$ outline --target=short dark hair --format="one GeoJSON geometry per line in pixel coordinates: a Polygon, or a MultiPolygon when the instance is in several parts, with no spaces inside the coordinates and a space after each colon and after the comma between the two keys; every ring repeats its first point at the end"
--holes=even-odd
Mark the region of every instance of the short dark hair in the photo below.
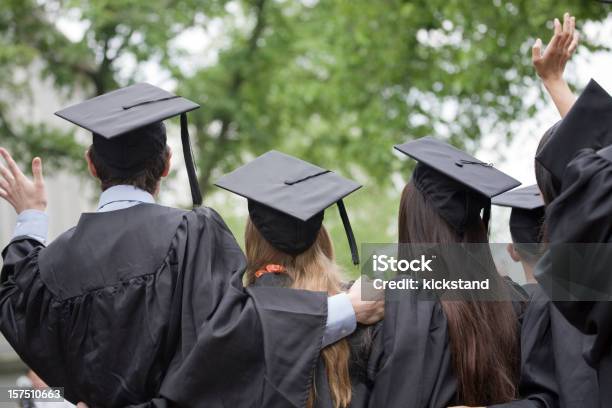
{"type": "Polygon", "coordinates": [[[158,153],[146,161],[143,169],[136,172],[132,175],[127,176],[116,171],[96,152],[94,145],[91,145],[89,149],[89,156],[92,163],[96,170],[98,178],[100,179],[102,192],[113,186],[120,185],[131,185],[154,195],[170,156],[170,151],[168,145],[158,153]]]}

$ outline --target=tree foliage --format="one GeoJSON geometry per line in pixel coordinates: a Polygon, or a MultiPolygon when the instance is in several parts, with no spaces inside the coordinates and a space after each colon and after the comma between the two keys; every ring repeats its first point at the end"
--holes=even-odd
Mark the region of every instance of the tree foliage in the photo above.
{"type": "MultiPolygon", "coordinates": [[[[371,177],[379,183],[389,179],[388,175],[399,166],[390,154],[391,146],[406,139],[433,134],[472,148],[486,129],[505,133],[509,123],[533,114],[533,109],[523,103],[524,92],[537,85],[530,62],[530,47],[536,36],[548,38],[552,19],[570,7],[569,2],[546,1],[539,2],[478,0],[470,2],[447,0],[395,1],[375,2],[364,0],[307,2],[259,0],[241,3],[249,18],[249,25],[237,24],[228,28],[232,46],[221,52],[218,62],[180,81],[179,92],[202,102],[204,108],[195,113],[203,185],[208,185],[210,178],[237,165],[249,154],[259,154],[271,148],[287,151],[336,169],[340,168],[357,177],[371,177]]],[[[590,2],[570,4],[579,21],[605,18],[602,5],[590,2]]]]}
{"type": "Polygon", "coordinates": [[[530,44],[536,37],[549,38],[550,20],[570,9],[580,23],[606,18],[607,8],[596,2],[504,0],[391,0],[385,1],[349,0],[127,0],[7,0],[0,12],[0,128],[3,142],[23,155],[44,150],[46,157],[71,158],[77,151],[71,135],[10,117],[12,95],[27,93],[28,82],[14,83],[15,72],[38,60],[43,64],[42,75],[52,79],[62,93],[83,88],[92,96],[143,78],[141,68],[148,63],[158,64],[176,81],[178,93],[201,103],[203,108],[190,114],[203,188],[207,188],[216,176],[253,156],[273,148],[293,153],[364,180],[371,179],[383,184],[400,164],[390,154],[390,145],[412,138],[433,134],[472,149],[485,131],[509,132],[509,123],[533,114],[533,107],[525,105],[523,95],[536,84],[529,60],[530,44]],[[222,20],[224,40],[218,47],[218,59],[193,71],[183,69],[183,46],[175,41],[187,29],[207,29],[215,18],[222,20]],[[70,39],[58,29],[57,20],[69,14],[86,26],[81,40],[70,39]]]}

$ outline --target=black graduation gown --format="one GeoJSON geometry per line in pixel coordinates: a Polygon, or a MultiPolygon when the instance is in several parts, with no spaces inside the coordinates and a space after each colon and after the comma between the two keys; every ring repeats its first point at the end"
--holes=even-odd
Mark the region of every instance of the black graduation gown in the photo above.
{"type": "Polygon", "coordinates": [[[385,301],[385,317],[381,334],[377,339],[378,346],[382,351],[378,357],[377,370],[369,403],[370,407],[386,407],[437,408],[456,405],[456,379],[452,370],[452,363],[446,318],[439,302],[420,299],[410,291],[406,291],[401,297],[385,301]]]}
{"type": "Polygon", "coordinates": [[[292,303],[282,308],[274,303],[286,295],[280,288],[277,293],[257,291],[249,295],[242,286],[241,280],[245,262],[242,252],[220,217],[212,209],[202,208],[189,212],[147,203],[125,209],[104,213],[83,214],[77,226],[61,236],[47,248],[26,237],[16,238],[5,248],[0,291],[0,329],[23,360],[51,386],[64,387],[67,400],[84,401],[93,407],[139,404],[164,395],[163,405],[170,405],[187,400],[186,406],[228,406],[227,402],[237,400],[232,384],[238,381],[250,400],[243,395],[236,407],[249,407],[272,394],[284,393],[284,397],[295,402],[308,393],[294,379],[312,368],[317,356],[316,344],[322,338],[326,319],[326,295],[314,293],[291,294],[292,303]],[[276,358],[271,351],[271,344],[280,350],[305,345],[302,360],[291,361],[296,366],[279,366],[278,372],[268,373],[265,366],[276,358]],[[274,341],[274,332],[280,328],[296,333],[274,341]],[[190,381],[195,375],[207,388],[190,389],[190,381]],[[245,352],[238,357],[233,350],[245,352]],[[260,377],[248,377],[255,372],[260,377]]]}
{"type": "Polygon", "coordinates": [[[612,305],[609,301],[612,290],[612,275],[610,271],[612,256],[609,245],[567,246],[579,243],[592,243],[609,244],[612,240],[612,163],[596,154],[592,149],[582,149],[566,168],[563,179],[561,194],[548,206],[546,218],[549,240],[549,248],[536,267],[536,277],[557,308],[569,322],[584,334],[590,335],[585,346],[584,355],[588,363],[597,370],[601,407],[608,406],[612,403],[612,352],[612,305]],[[580,265],[576,265],[575,259],[580,259],[580,265]]]}
{"type": "MultiPolygon", "coordinates": [[[[371,390],[376,373],[381,351],[376,340],[382,328],[382,323],[378,323],[371,326],[366,326],[358,324],[356,330],[346,338],[349,344],[351,354],[349,362],[349,372],[352,388],[352,396],[350,408],[367,408],[371,390]]],[[[308,384],[312,383],[314,377],[315,398],[313,402],[313,408],[335,408],[333,402],[329,388],[326,368],[323,358],[319,355],[312,377],[308,380],[308,384]]],[[[250,286],[249,290],[262,287],[282,287],[289,286],[291,282],[287,276],[282,274],[266,274],[256,280],[254,284],[250,286]]]]}
{"type": "Polygon", "coordinates": [[[581,333],[569,323],[556,307],[549,301],[549,311],[550,315],[556,378],[558,386],[560,408],[598,408],[599,392],[597,372],[587,364],[583,356],[583,350],[588,348],[593,340],[593,336],[587,336],[581,333]]]}
{"type": "Polygon", "coordinates": [[[525,290],[530,294],[530,302],[527,308],[527,314],[531,314],[535,317],[528,320],[536,321],[540,319],[541,323],[537,326],[550,333],[536,336],[540,339],[536,341],[532,333],[538,332],[535,328],[525,327],[525,319],[523,325],[523,338],[532,338],[527,342],[536,346],[538,342],[546,342],[530,349],[541,351],[528,353],[535,356],[528,371],[532,371],[531,377],[538,377],[538,383],[556,392],[558,396],[558,407],[563,408],[598,408],[598,387],[596,373],[585,361],[582,355],[583,349],[592,339],[581,333],[566,320],[552,303],[539,284],[529,284],[524,286],[525,290]],[[554,377],[551,368],[554,367],[554,377]],[[541,358],[536,358],[539,353],[541,358]]]}
{"type": "Polygon", "coordinates": [[[545,408],[554,408],[559,407],[556,378],[555,380],[550,317],[548,310],[548,302],[542,298],[543,294],[538,289],[537,284],[528,284],[521,288],[527,296],[527,303],[520,305],[515,302],[515,310],[519,312],[520,334],[520,370],[519,391],[520,399],[507,403],[494,405],[491,407],[502,408],[538,407],[545,408]]]}
{"type": "MultiPolygon", "coordinates": [[[[382,335],[378,336],[381,350],[370,403],[370,407],[393,407],[438,408],[463,404],[457,397],[457,380],[453,370],[447,323],[441,304],[437,301],[420,299],[411,291],[407,291],[399,296],[387,301],[382,335]]],[[[538,318],[538,313],[526,313],[524,302],[527,298],[526,293],[511,280],[506,279],[512,294],[514,309],[521,324],[521,378],[519,386],[520,400],[491,406],[498,408],[557,408],[552,369],[549,375],[544,372],[549,367],[539,364],[550,356],[550,346],[547,342],[546,330],[549,330],[545,320],[538,318]],[[530,336],[522,335],[531,332],[530,336]]]]}

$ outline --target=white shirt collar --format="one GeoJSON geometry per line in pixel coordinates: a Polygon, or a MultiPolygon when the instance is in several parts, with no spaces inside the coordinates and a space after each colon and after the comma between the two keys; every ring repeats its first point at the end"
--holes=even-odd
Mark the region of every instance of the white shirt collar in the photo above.
{"type": "Polygon", "coordinates": [[[117,185],[107,189],[101,194],[98,205],[98,212],[104,212],[127,208],[138,204],[145,203],[154,204],[156,199],[149,193],[136,187],[129,185],[117,185]]]}

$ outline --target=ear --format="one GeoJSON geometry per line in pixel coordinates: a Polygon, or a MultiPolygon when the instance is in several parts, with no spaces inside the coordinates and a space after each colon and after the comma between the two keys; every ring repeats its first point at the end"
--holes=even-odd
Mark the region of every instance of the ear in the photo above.
{"type": "Polygon", "coordinates": [[[516,262],[520,262],[522,259],[520,255],[512,243],[509,243],[506,248],[508,253],[513,261],[516,262]]]}
{"type": "Polygon", "coordinates": [[[167,155],[167,160],[165,165],[164,170],[162,173],[162,177],[166,177],[169,175],[171,167],[172,155],[173,154],[172,150],[170,146],[167,146],[168,156],[167,155]]]}
{"type": "Polygon", "coordinates": [[[88,148],[85,152],[85,158],[87,162],[87,166],[90,174],[95,178],[98,178],[97,171],[91,159],[90,154],[90,148],[88,148]]]}

